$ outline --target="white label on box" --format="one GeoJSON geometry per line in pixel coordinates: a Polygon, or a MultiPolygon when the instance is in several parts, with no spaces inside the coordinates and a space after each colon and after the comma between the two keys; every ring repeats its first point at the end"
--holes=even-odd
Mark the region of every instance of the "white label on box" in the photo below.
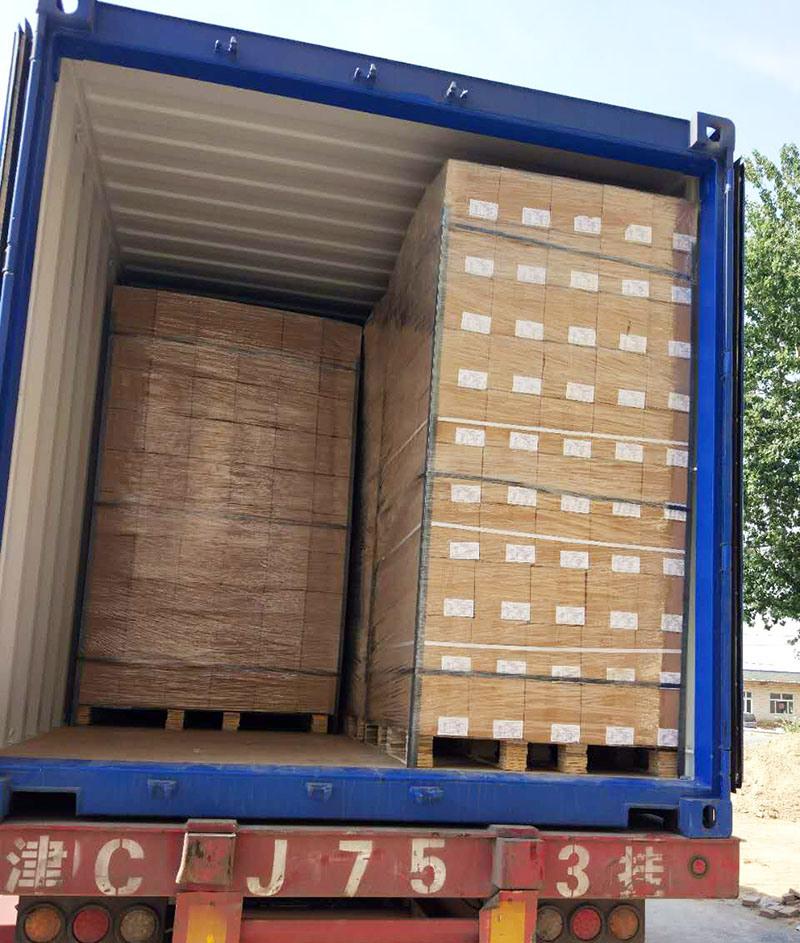
{"type": "Polygon", "coordinates": [[[493,221],[497,221],[499,208],[497,203],[475,199],[469,199],[469,216],[493,221]]]}
{"type": "Polygon", "coordinates": [[[560,507],[562,511],[573,513],[589,514],[591,510],[591,501],[589,498],[566,494],[561,496],[560,507]]]}
{"type": "Polygon", "coordinates": [[[611,611],[609,617],[609,625],[611,629],[634,630],[638,629],[638,614],[635,612],[621,611],[611,611]]]}
{"type": "Polygon", "coordinates": [[[470,332],[490,335],[491,327],[491,317],[486,315],[464,311],[461,320],[461,329],[470,332]]]}
{"type": "Polygon", "coordinates": [[[588,346],[592,347],[596,346],[596,329],[577,326],[570,326],[568,330],[568,343],[580,346],[588,346]]]}
{"type": "Polygon", "coordinates": [[[501,601],[501,619],[505,621],[517,621],[530,622],[531,607],[530,603],[525,602],[505,601],[501,601]]]}
{"type": "Polygon", "coordinates": [[[664,508],[664,513],[663,515],[665,520],[670,520],[684,522],[687,520],[687,513],[684,509],[674,508],[668,506],[664,508]]]}
{"type": "Polygon", "coordinates": [[[683,558],[673,557],[665,557],[663,560],[663,574],[669,576],[676,576],[683,577],[685,574],[685,566],[683,558]]]}
{"type": "Polygon", "coordinates": [[[630,727],[612,726],[606,726],[606,745],[621,746],[633,745],[634,741],[634,728],[630,727]]]}
{"type": "Polygon", "coordinates": [[[649,245],[652,244],[652,226],[637,224],[629,224],[626,228],[624,237],[626,241],[649,245]]]}
{"type": "Polygon", "coordinates": [[[488,373],[480,371],[476,371],[462,368],[458,372],[458,386],[464,388],[480,390],[486,390],[488,386],[488,373]]]}
{"type": "Polygon", "coordinates": [[[481,497],[481,485],[451,484],[451,501],[455,503],[480,503],[481,497]]]}
{"type": "Polygon", "coordinates": [[[485,430],[465,427],[457,427],[455,431],[455,443],[457,444],[475,447],[484,447],[485,443],[485,430]]]}
{"type": "Polygon", "coordinates": [[[527,662],[519,660],[512,660],[498,659],[496,663],[496,672],[502,674],[510,674],[523,675],[527,673],[527,662]]]}
{"type": "Polygon", "coordinates": [[[595,392],[595,387],[591,385],[569,382],[566,386],[566,399],[575,401],[591,403],[594,402],[595,392]]]}
{"type": "Polygon", "coordinates": [[[657,739],[658,746],[663,747],[678,747],[678,730],[673,728],[658,728],[657,739]]]}
{"type": "Polygon", "coordinates": [[[539,435],[535,434],[516,432],[512,431],[509,436],[509,448],[513,450],[518,450],[534,452],[538,450],[539,435]]]}
{"type": "Polygon", "coordinates": [[[631,555],[622,555],[614,554],[612,557],[612,569],[614,572],[629,573],[640,573],[640,557],[631,555]]]}
{"type": "Polygon", "coordinates": [[[673,235],[673,251],[691,252],[696,244],[696,237],[693,235],[675,232],[673,235]]]}
{"type": "Polygon", "coordinates": [[[474,618],[474,600],[462,598],[445,598],[443,605],[443,615],[447,617],[451,617],[474,618]]]}
{"type": "Polygon", "coordinates": [[[591,458],[592,444],[590,440],[563,439],[563,456],[570,457],[591,458]]]}
{"type": "Polygon", "coordinates": [[[572,606],[556,606],[556,623],[560,625],[568,625],[581,626],[585,624],[585,608],[572,606]]]}
{"type": "Polygon", "coordinates": [[[576,289],[591,292],[599,292],[599,277],[598,273],[594,273],[576,270],[572,270],[570,277],[570,287],[576,289]]]}
{"type": "Polygon", "coordinates": [[[523,207],[521,216],[521,220],[523,225],[541,228],[549,228],[551,224],[551,215],[550,210],[541,208],[523,207]]]}
{"type": "Polygon", "coordinates": [[[469,728],[469,721],[467,717],[449,717],[439,716],[437,724],[437,735],[442,736],[467,736],[469,728]]]}
{"type": "Polygon", "coordinates": [[[690,287],[682,285],[673,285],[671,288],[671,301],[676,304],[690,305],[692,301],[692,290],[690,287]]]}
{"type": "Polygon", "coordinates": [[[574,231],[578,233],[589,234],[600,234],[602,225],[601,221],[601,217],[591,217],[583,215],[574,216],[574,231]]]}
{"type": "Polygon", "coordinates": [[[668,407],[673,410],[689,413],[690,408],[690,398],[688,395],[670,391],[668,399],[668,407]]]}
{"type": "Polygon", "coordinates": [[[543,340],[544,328],[543,323],[522,319],[517,319],[515,323],[515,336],[519,338],[535,340],[543,340]]]}
{"type": "Polygon", "coordinates": [[[562,568],[579,569],[584,570],[589,568],[589,556],[588,552],[582,551],[560,551],[560,565],[562,568]]]}
{"type": "Polygon", "coordinates": [[[643,409],[645,406],[645,391],[638,390],[624,389],[620,388],[618,391],[618,406],[643,409]]]}
{"type": "Polygon", "coordinates": [[[619,338],[619,349],[623,351],[635,353],[645,354],[647,347],[647,337],[640,335],[620,333],[619,338]]]}
{"type": "Polygon", "coordinates": [[[470,672],[472,669],[472,662],[470,657],[445,655],[441,659],[441,669],[447,671],[470,672]]]}
{"type": "Polygon", "coordinates": [[[634,668],[608,667],[606,670],[606,678],[610,681],[635,682],[636,678],[636,672],[634,668]]]}
{"type": "Polygon", "coordinates": [[[625,296],[643,298],[649,298],[650,292],[650,284],[648,280],[627,279],[623,279],[621,285],[621,293],[625,296]]]}
{"type": "Polygon", "coordinates": [[[688,467],[688,452],[689,451],[669,448],[666,451],[666,466],[683,467],[688,467]]]}
{"type": "Polygon", "coordinates": [[[512,392],[517,393],[531,395],[541,395],[542,383],[541,378],[529,376],[514,375],[512,383],[512,392]]]}
{"type": "Polygon", "coordinates": [[[535,507],[537,503],[537,490],[519,486],[508,486],[507,493],[507,503],[509,504],[522,506],[535,507]]]}
{"type": "Polygon", "coordinates": [[[665,685],[679,685],[681,682],[681,676],[680,672],[670,672],[662,671],[660,674],[660,684],[665,685]]]}
{"type": "Polygon", "coordinates": [[[451,559],[474,560],[480,559],[480,542],[472,542],[450,541],[449,548],[449,555],[451,559]]]}
{"type": "Polygon", "coordinates": [[[505,561],[511,563],[518,563],[531,564],[535,563],[535,546],[531,545],[505,544],[505,561]]]}
{"type": "Polygon", "coordinates": [[[669,356],[685,359],[691,359],[691,343],[682,341],[670,340],[668,343],[668,350],[669,356]]]}
{"type": "Polygon", "coordinates": [[[580,678],[581,672],[579,666],[567,665],[553,665],[551,668],[551,677],[574,678],[580,678]]]}
{"type": "Polygon", "coordinates": [[[640,444],[628,442],[617,442],[615,445],[615,456],[616,460],[630,462],[643,463],[644,455],[644,447],[640,444]]]}
{"type": "Polygon", "coordinates": [[[551,742],[556,743],[578,743],[580,739],[580,726],[571,724],[551,724],[551,742]]]}
{"type": "Polygon", "coordinates": [[[465,256],[465,273],[482,277],[492,278],[494,272],[494,260],[490,259],[472,256],[465,256]]]}
{"type": "Polygon", "coordinates": [[[624,502],[612,502],[612,515],[617,516],[640,518],[641,516],[641,507],[638,503],[624,502]]]}
{"type": "Polygon", "coordinates": [[[517,264],[517,281],[526,283],[544,285],[546,282],[546,268],[539,266],[534,266],[522,264],[517,264]]]}
{"type": "Polygon", "coordinates": [[[500,740],[521,740],[523,737],[523,721],[505,720],[494,720],[492,729],[493,739],[500,740]]]}
{"type": "Polygon", "coordinates": [[[661,621],[661,627],[662,631],[673,632],[682,632],[683,626],[683,618],[682,614],[663,613],[661,621]]]}

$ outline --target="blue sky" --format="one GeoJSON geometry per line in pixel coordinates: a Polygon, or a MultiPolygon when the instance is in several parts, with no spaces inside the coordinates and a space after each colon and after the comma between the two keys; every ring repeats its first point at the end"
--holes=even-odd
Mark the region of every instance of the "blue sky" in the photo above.
{"type": "MultiPolygon", "coordinates": [[[[290,0],[286,2],[234,0],[224,5],[208,0],[136,0],[126,5],[214,23],[308,41],[478,76],[688,118],[697,109],[727,116],[737,123],[740,154],[757,148],[774,157],[783,142],[800,139],[800,6],[797,0],[764,0],[756,4],[739,0],[521,0],[461,0],[457,3],[397,0],[290,0]]],[[[0,11],[0,30],[10,37],[15,22],[33,10],[33,0],[5,0],[0,11]]],[[[5,75],[8,43],[0,44],[0,67],[5,75]]]]}

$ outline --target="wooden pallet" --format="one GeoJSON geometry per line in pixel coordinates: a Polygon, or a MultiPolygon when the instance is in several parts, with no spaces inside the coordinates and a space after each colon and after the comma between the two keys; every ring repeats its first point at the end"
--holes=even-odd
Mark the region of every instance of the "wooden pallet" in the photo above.
{"type": "Polygon", "coordinates": [[[364,743],[376,746],[391,756],[405,763],[407,759],[407,730],[403,727],[367,722],[361,719],[350,716],[345,718],[344,730],[347,735],[364,743]]]}
{"type": "Polygon", "coordinates": [[[606,756],[605,763],[595,758],[595,749],[585,744],[544,744],[522,741],[422,736],[419,740],[416,765],[420,768],[446,767],[464,762],[491,767],[506,772],[556,772],[568,775],[585,775],[589,773],[611,774],[618,773],[666,778],[676,778],[678,774],[678,754],[676,750],[634,747],[617,747],[606,756]]]}
{"type": "Polygon", "coordinates": [[[248,729],[281,731],[287,729],[283,725],[287,717],[297,718],[299,731],[306,728],[309,733],[328,734],[330,726],[330,717],[325,714],[302,713],[290,714],[276,714],[264,712],[249,712],[214,710],[193,710],[176,708],[166,709],[138,709],[98,707],[91,705],[79,705],[76,711],[74,723],[79,726],[114,726],[112,715],[116,714],[123,725],[135,725],[136,716],[142,716],[141,726],[159,727],[166,730],[177,731],[198,728],[192,719],[200,714],[211,721],[208,726],[230,732],[239,731],[243,715],[256,719],[256,723],[248,729]],[[146,714],[148,722],[143,721],[146,714]],[[123,712],[127,715],[124,719],[123,712]]]}

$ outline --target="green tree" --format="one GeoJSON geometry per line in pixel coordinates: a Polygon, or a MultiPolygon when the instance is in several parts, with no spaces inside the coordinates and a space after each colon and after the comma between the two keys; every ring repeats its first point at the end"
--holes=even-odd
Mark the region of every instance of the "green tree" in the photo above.
{"type": "Polygon", "coordinates": [[[761,614],[767,626],[788,618],[800,618],[800,149],[791,143],[782,147],[777,164],[756,151],[745,165],[750,192],[746,210],[747,228],[745,255],[745,377],[744,487],[745,491],[744,556],[745,618],[749,621],[761,614]]]}

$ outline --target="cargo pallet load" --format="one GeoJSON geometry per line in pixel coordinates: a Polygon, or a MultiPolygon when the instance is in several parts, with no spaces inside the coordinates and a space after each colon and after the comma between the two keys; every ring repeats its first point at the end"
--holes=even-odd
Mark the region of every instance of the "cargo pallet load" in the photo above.
{"type": "Polygon", "coordinates": [[[331,939],[428,941],[643,940],[646,898],[735,896],[739,876],[729,794],[741,781],[740,489],[742,173],[729,120],[701,112],[694,123],[83,0],[68,14],[57,0],[40,0],[36,30],[19,30],[5,121],[0,198],[5,265],[0,298],[0,643],[0,883],[20,898],[19,943],[188,943],[331,939]]]}

